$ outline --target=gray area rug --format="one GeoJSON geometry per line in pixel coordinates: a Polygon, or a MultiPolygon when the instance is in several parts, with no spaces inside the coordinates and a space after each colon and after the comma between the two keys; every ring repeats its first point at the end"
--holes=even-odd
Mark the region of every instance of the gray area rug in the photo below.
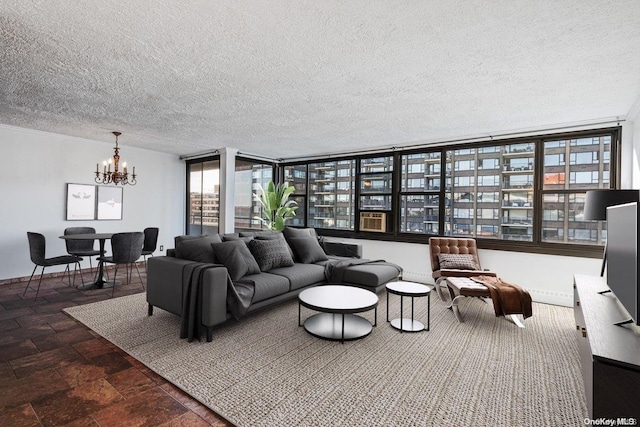
{"type": "MultiPolygon", "coordinates": [[[[179,317],[156,308],[153,317],[148,317],[144,293],[65,309],[67,313],[112,342],[162,376],[230,421],[240,426],[579,426],[587,416],[572,309],[535,303],[533,317],[525,321],[526,329],[520,329],[504,318],[495,318],[491,304],[470,298],[460,304],[466,323],[458,323],[446,306],[433,294],[431,312],[431,332],[401,333],[386,323],[385,294],[381,295],[378,311],[378,325],[368,337],[343,344],[314,338],[298,326],[298,303],[292,301],[250,315],[240,322],[231,321],[215,330],[213,343],[179,340],[179,317]]],[[[416,299],[416,318],[426,320],[426,298],[416,299]]],[[[399,297],[391,296],[391,317],[398,317],[399,297]]],[[[314,313],[302,308],[303,319],[314,313]]],[[[363,316],[374,320],[371,311],[363,316]]]]}

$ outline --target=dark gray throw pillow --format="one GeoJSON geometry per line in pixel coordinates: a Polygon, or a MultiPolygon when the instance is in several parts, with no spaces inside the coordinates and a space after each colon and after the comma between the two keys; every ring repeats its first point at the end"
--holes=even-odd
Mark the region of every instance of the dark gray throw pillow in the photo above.
{"type": "Polygon", "coordinates": [[[316,237],[306,236],[308,237],[297,237],[288,239],[289,244],[293,250],[297,261],[307,264],[327,260],[328,258],[319,243],[316,237]]]}
{"type": "Polygon", "coordinates": [[[291,255],[290,256],[288,245],[284,239],[258,239],[256,238],[248,243],[247,245],[251,253],[255,259],[261,271],[269,271],[274,268],[294,266],[294,262],[291,255]]]}
{"type": "Polygon", "coordinates": [[[227,269],[232,280],[238,280],[247,275],[260,273],[260,268],[244,241],[238,240],[212,244],[213,251],[218,262],[224,265],[227,269]]]}
{"type": "Polygon", "coordinates": [[[284,237],[288,240],[292,238],[314,237],[317,238],[317,234],[315,228],[296,228],[286,227],[282,230],[284,237]]]}
{"type": "Polygon", "coordinates": [[[289,245],[282,232],[278,231],[278,232],[267,233],[263,234],[259,234],[255,236],[255,239],[260,240],[277,240],[281,241],[288,251],[292,260],[295,256],[293,251],[289,245]]]}
{"type": "Polygon", "coordinates": [[[225,234],[222,238],[223,242],[234,241],[242,241],[246,243],[254,239],[254,236],[241,236],[229,235],[225,234]]]}
{"type": "Polygon", "coordinates": [[[175,249],[175,254],[177,258],[204,263],[216,263],[216,259],[211,244],[221,242],[220,237],[216,234],[184,239],[180,239],[177,243],[175,249]]]}

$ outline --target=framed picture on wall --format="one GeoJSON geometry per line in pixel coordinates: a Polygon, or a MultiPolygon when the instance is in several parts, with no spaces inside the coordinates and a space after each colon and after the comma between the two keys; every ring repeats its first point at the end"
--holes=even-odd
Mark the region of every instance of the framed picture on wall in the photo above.
{"type": "Polygon", "coordinates": [[[97,220],[122,220],[123,204],[122,206],[123,196],[123,189],[120,187],[102,186],[98,186],[97,197],[97,220]]]}
{"type": "Polygon", "coordinates": [[[77,220],[95,220],[96,214],[96,185],[77,184],[67,183],[66,208],[66,220],[70,221],[77,220]]]}

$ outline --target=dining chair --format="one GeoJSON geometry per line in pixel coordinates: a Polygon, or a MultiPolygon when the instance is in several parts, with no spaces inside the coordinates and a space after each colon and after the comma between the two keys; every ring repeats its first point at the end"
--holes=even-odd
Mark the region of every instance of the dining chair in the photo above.
{"type": "Polygon", "coordinates": [[[153,252],[156,250],[159,231],[159,228],[155,227],[148,227],[143,230],[144,238],[144,242],[142,250],[142,255],[144,260],[146,264],[146,256],[153,256],[153,252]]]}
{"type": "MultiPolygon", "coordinates": [[[[115,233],[111,238],[111,242],[112,256],[101,256],[100,260],[107,263],[115,264],[115,269],[113,279],[114,283],[117,279],[118,269],[119,265],[127,265],[133,263],[135,267],[142,285],[143,289],[145,289],[138,267],[135,263],[141,256],[144,239],[144,234],[140,232],[115,233]]],[[[114,296],[115,288],[115,284],[112,290],[112,297],[114,296]]],[[[125,270],[125,278],[127,275],[125,270]]]]}
{"type": "MultiPolygon", "coordinates": [[[[92,257],[102,255],[99,250],[94,249],[94,240],[90,239],[91,240],[65,240],[67,252],[68,254],[83,257],[89,257],[90,269],[93,272],[92,261],[92,257]]],[[[95,228],[91,227],[69,227],[64,230],[64,235],[83,234],[95,234],[96,232],[95,228]]]]}
{"type": "MultiPolygon", "coordinates": [[[[42,266],[42,269],[36,292],[35,299],[37,299],[45,267],[61,265],[67,265],[63,274],[64,279],[64,274],[68,273],[69,279],[69,286],[73,286],[71,282],[71,276],[69,264],[76,264],[74,267],[74,285],[75,283],[75,278],[76,266],[79,268],[82,258],[74,255],[66,255],[48,258],[46,258],[46,240],[43,234],[31,232],[27,232],[31,260],[35,265],[28,283],[23,293],[24,297],[38,266],[42,266]]],[[[82,280],[82,274],[80,274],[82,280]]]]}

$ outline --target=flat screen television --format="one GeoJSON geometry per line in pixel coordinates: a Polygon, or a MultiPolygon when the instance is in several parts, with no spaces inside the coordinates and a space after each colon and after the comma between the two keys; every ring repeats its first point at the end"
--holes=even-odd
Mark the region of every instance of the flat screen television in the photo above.
{"type": "MultiPolygon", "coordinates": [[[[607,208],[607,237],[606,248],[607,270],[607,284],[615,296],[628,313],[631,319],[622,319],[618,324],[632,323],[639,324],[638,310],[640,306],[640,301],[638,269],[638,244],[640,237],[640,228],[638,222],[638,204],[636,202],[613,206],[607,208]]],[[[627,315],[622,313],[622,317],[627,315]]]]}

